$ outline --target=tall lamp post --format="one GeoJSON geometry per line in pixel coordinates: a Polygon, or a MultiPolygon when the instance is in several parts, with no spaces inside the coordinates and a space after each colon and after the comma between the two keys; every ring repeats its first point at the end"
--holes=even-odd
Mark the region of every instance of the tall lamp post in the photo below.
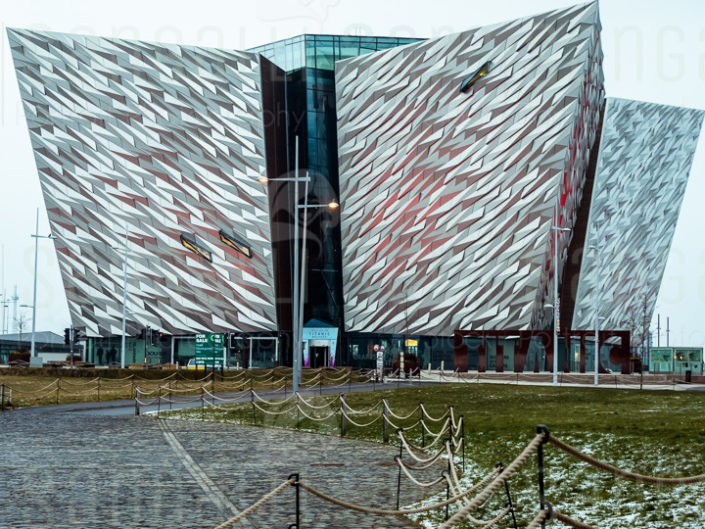
{"type": "MultiPolygon", "coordinates": [[[[298,243],[299,235],[299,231],[298,218],[294,219],[294,247],[292,312],[292,330],[294,338],[294,352],[292,360],[293,374],[292,379],[292,389],[295,394],[298,390],[298,388],[301,372],[301,367],[300,350],[298,340],[299,335],[298,328],[299,316],[298,318],[299,294],[298,289],[299,283],[298,279],[299,273],[299,247],[298,243]]],[[[259,177],[258,181],[265,184],[271,181],[288,182],[294,182],[294,199],[296,218],[298,216],[299,187],[299,183],[304,182],[308,183],[310,179],[307,174],[305,177],[299,177],[298,165],[298,136],[295,137],[295,168],[294,177],[285,177],[269,178],[266,176],[259,177]]]]}
{"type": "Polygon", "coordinates": [[[552,228],[554,236],[554,282],[553,303],[554,323],[553,332],[554,330],[553,345],[553,385],[558,386],[558,338],[559,318],[560,314],[558,309],[559,305],[558,296],[558,232],[570,232],[570,228],[562,228],[557,225],[558,215],[558,210],[556,205],[554,221],[552,228]]]}
{"type": "Polygon", "coordinates": [[[39,214],[39,208],[36,209],[36,222],[35,233],[31,235],[35,240],[34,265],[33,297],[32,310],[32,321],[31,344],[31,359],[36,358],[35,338],[36,326],[36,315],[37,293],[37,281],[38,259],[38,241],[40,238],[47,239],[56,239],[51,234],[44,236],[38,234],[39,214]]]}

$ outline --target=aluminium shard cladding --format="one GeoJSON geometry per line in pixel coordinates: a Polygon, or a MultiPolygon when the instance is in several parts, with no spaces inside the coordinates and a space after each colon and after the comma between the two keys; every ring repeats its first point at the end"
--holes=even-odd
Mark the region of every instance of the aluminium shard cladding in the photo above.
{"type": "MultiPolygon", "coordinates": [[[[601,328],[628,329],[653,311],[703,117],[701,111],[604,98],[598,5],[593,2],[336,62],[335,72],[345,330],[349,331],[440,336],[463,330],[551,329],[554,277],[577,277],[558,285],[568,293],[561,317],[576,330],[594,328],[595,307],[600,306],[601,328]],[[574,231],[560,234],[555,264],[552,224],[574,231]],[[595,252],[580,250],[598,246],[600,263],[595,252]]],[[[280,176],[286,154],[281,125],[268,114],[281,108],[286,94],[281,71],[256,53],[21,30],[7,31],[73,324],[93,335],[121,334],[125,225],[129,234],[128,333],[147,324],[175,334],[208,331],[274,332],[287,326],[291,209],[254,179],[258,175],[280,176]]]]}
{"type": "Polygon", "coordinates": [[[602,319],[599,327],[610,329],[640,329],[645,319],[650,322],[660,287],[705,112],[696,110],[621,99],[608,98],[590,210],[588,227],[576,301],[572,329],[593,329],[596,309],[602,319]]]}
{"type": "MultiPolygon", "coordinates": [[[[336,63],[336,71],[345,319],[347,331],[451,335],[455,329],[521,329],[546,327],[552,316],[544,307],[552,298],[554,264],[551,227],[556,209],[558,226],[573,227],[603,102],[602,53],[599,40],[600,24],[596,2],[409,45],[336,63]],[[492,69],[465,93],[459,91],[461,81],[490,60],[492,69]]],[[[570,237],[560,238],[559,274],[570,237]]]]}
{"type": "Polygon", "coordinates": [[[266,191],[254,178],[265,170],[265,152],[260,55],[251,53],[24,30],[7,30],[34,152],[73,322],[93,335],[121,334],[123,249],[126,223],[129,234],[128,305],[132,332],[146,323],[173,333],[213,330],[269,331],[277,329],[269,203],[266,191]],[[253,246],[251,260],[219,243],[219,229],[235,230],[253,246]],[[194,235],[212,254],[212,264],[181,246],[180,234],[194,235]]]}

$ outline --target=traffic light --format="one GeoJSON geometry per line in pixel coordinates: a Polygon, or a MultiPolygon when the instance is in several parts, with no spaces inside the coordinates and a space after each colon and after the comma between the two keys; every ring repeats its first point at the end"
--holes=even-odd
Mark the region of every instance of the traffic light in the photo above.
{"type": "Polygon", "coordinates": [[[147,331],[147,329],[146,328],[142,328],[140,331],[140,333],[138,336],[139,339],[145,339],[147,331]]]}
{"type": "Polygon", "coordinates": [[[71,342],[71,335],[70,328],[65,328],[64,333],[64,341],[65,345],[69,345],[71,342]]]}

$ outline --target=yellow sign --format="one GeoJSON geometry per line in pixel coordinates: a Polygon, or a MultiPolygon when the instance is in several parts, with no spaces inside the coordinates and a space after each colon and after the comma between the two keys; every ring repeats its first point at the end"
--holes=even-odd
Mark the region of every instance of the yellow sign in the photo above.
{"type": "Polygon", "coordinates": [[[410,347],[414,347],[418,346],[418,340],[411,339],[407,339],[406,341],[405,339],[405,346],[410,347]]]}

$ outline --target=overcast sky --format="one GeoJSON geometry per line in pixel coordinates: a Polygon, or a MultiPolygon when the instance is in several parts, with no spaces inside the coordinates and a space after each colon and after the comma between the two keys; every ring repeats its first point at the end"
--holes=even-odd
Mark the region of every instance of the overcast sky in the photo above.
{"type": "MultiPolygon", "coordinates": [[[[363,34],[398,36],[433,37],[572,5],[565,0],[408,0],[404,3],[375,0],[214,1],[210,0],[166,1],[33,0],[26,2],[4,1],[0,17],[2,36],[0,74],[0,243],[4,248],[4,277],[0,277],[0,287],[11,297],[16,284],[21,304],[32,304],[33,256],[33,234],[36,208],[40,208],[40,234],[47,234],[49,229],[5,31],[7,27],[28,28],[175,43],[242,49],[303,33],[363,34]]],[[[649,0],[636,3],[625,0],[604,0],[600,3],[606,95],[705,109],[705,3],[700,0],[649,0]]],[[[654,315],[653,327],[655,333],[656,313],[660,313],[663,326],[661,344],[665,344],[665,319],[670,316],[671,345],[705,345],[705,139],[701,136],[654,315]]],[[[60,332],[71,323],[52,241],[40,240],[37,311],[37,329],[60,332]]],[[[25,320],[25,329],[31,328],[31,309],[18,309],[25,320]]]]}

